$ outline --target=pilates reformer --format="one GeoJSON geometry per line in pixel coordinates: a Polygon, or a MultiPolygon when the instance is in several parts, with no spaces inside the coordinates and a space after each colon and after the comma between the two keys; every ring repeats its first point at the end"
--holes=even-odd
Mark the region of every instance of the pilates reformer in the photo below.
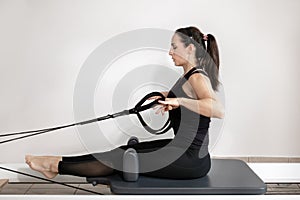
{"type": "MultiPolygon", "coordinates": [[[[205,176],[201,178],[182,180],[156,178],[144,176],[139,174],[139,164],[138,155],[133,148],[128,148],[123,155],[123,174],[116,174],[104,177],[89,177],[85,179],[93,185],[102,184],[109,185],[112,193],[117,194],[155,194],[159,195],[166,194],[183,194],[223,195],[242,195],[249,194],[253,195],[266,194],[267,189],[265,184],[246,163],[240,160],[230,159],[212,159],[212,164],[210,172],[205,176]]],[[[128,144],[133,144],[138,142],[137,138],[133,137],[129,139],[128,144]]]]}
{"type": "MultiPolygon", "coordinates": [[[[94,185],[101,184],[111,185],[110,186],[111,191],[115,194],[264,194],[266,191],[266,185],[251,169],[247,164],[240,160],[226,159],[212,159],[212,164],[210,172],[205,176],[201,178],[184,180],[180,180],[157,178],[143,176],[139,174],[139,164],[138,155],[133,148],[128,148],[123,155],[123,175],[117,174],[104,177],[90,177],[86,178],[87,182],[94,185]]],[[[44,129],[5,134],[1,134],[0,137],[23,135],[12,139],[1,141],[0,144],[38,135],[68,127],[79,125],[83,125],[108,119],[131,114],[136,114],[143,127],[149,132],[156,135],[166,133],[171,127],[169,118],[161,129],[152,129],[143,119],[140,113],[158,104],[158,100],[163,100],[164,98],[162,94],[158,92],[152,92],[139,101],[134,108],[94,119],[62,126],[44,129]],[[149,98],[154,96],[159,96],[160,98],[155,100],[148,104],[144,105],[144,104],[149,98]]],[[[99,193],[76,187],[63,183],[50,180],[43,178],[20,172],[2,167],[0,169],[1,169],[50,182],[98,194],[99,193]]],[[[129,139],[128,144],[133,144],[138,143],[138,139],[135,136],[129,139]]]]}

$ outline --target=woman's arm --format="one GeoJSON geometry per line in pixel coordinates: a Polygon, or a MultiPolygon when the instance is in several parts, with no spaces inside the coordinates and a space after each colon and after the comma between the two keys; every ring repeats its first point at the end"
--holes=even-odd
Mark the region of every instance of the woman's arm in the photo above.
{"type": "MultiPolygon", "coordinates": [[[[159,110],[161,111],[163,115],[163,112],[177,108],[179,105],[185,107],[190,110],[202,115],[209,117],[223,118],[224,116],[224,110],[223,106],[220,101],[216,98],[216,95],[211,86],[210,82],[208,78],[200,74],[195,74],[190,77],[188,81],[191,87],[197,98],[196,99],[182,98],[166,98],[165,101],[158,101],[165,106],[159,110]]],[[[157,113],[159,112],[158,110],[157,113]]]]}
{"type": "Polygon", "coordinates": [[[210,98],[203,99],[197,100],[185,98],[177,98],[179,105],[183,106],[195,112],[203,115],[208,117],[223,118],[224,116],[224,110],[222,105],[218,100],[210,98]]]}

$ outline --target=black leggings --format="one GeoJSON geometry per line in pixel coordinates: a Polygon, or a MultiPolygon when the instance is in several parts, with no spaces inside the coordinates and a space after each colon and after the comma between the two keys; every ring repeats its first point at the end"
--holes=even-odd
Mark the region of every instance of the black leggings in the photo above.
{"type": "Polygon", "coordinates": [[[130,148],[134,148],[139,155],[139,163],[141,171],[141,174],[148,176],[173,179],[185,179],[198,178],[206,175],[209,171],[211,166],[211,162],[209,153],[199,159],[199,150],[195,149],[190,149],[186,150],[176,147],[167,145],[170,143],[171,139],[165,139],[161,140],[157,140],[146,142],[142,142],[131,146],[125,145],[110,151],[79,156],[69,157],[63,157],[58,166],[58,170],[59,174],[73,175],[77,176],[88,177],[104,176],[116,173],[122,173],[122,168],[123,154],[126,149],[130,148]],[[151,165],[154,165],[154,170],[151,170],[151,165]],[[179,154],[175,152],[182,152],[179,154]],[[163,149],[165,151],[159,151],[163,149]]]}

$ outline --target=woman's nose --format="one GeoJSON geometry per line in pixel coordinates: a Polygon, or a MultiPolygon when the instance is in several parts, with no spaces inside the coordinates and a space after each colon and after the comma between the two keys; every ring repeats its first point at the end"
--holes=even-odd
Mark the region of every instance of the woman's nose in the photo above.
{"type": "Polygon", "coordinates": [[[169,50],[169,55],[172,55],[173,53],[172,49],[169,50]]]}

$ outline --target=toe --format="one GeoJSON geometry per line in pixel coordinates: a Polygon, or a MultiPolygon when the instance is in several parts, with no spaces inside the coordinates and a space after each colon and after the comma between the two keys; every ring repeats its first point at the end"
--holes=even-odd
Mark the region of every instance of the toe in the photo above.
{"type": "Polygon", "coordinates": [[[32,156],[30,155],[25,155],[25,160],[28,161],[30,160],[32,156]]]}

